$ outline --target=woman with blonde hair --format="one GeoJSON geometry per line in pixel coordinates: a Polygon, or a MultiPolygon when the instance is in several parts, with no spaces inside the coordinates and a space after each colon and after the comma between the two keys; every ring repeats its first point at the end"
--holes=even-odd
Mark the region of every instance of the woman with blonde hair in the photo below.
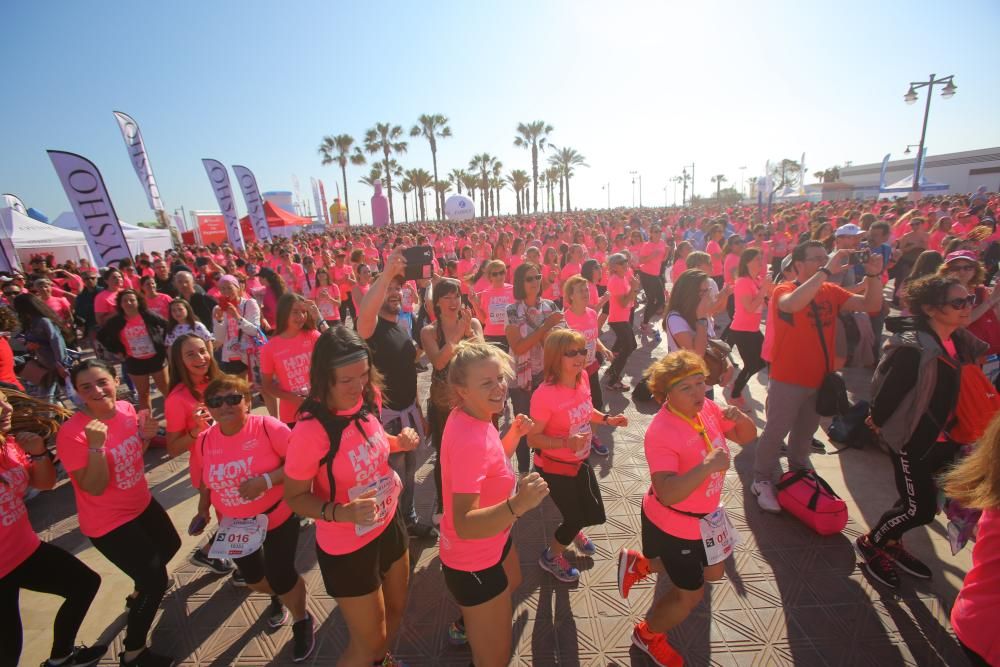
{"type": "Polygon", "coordinates": [[[507,396],[507,385],[513,374],[511,358],[496,347],[485,343],[464,341],[459,343],[450,363],[449,376],[457,401],[445,427],[441,448],[444,513],[441,525],[440,555],[445,583],[460,608],[474,663],[479,667],[500,667],[509,664],[512,644],[512,593],[522,581],[517,551],[511,540],[511,528],[519,517],[538,506],[548,492],[547,484],[537,472],[528,473],[519,483],[509,461],[520,439],[531,431],[534,425],[530,418],[518,413],[507,433],[502,439],[493,423],[493,417],[503,411],[507,396]]]}
{"type": "Polygon", "coordinates": [[[486,341],[496,345],[506,352],[510,351],[506,335],[507,317],[507,307],[515,302],[513,286],[506,282],[507,268],[503,261],[495,259],[488,262],[484,268],[484,274],[490,282],[488,287],[476,293],[472,302],[477,317],[483,326],[486,341]]]}
{"type": "Polygon", "coordinates": [[[972,555],[972,567],[967,574],[953,606],[950,619],[953,628],[972,665],[978,667],[1000,664],[1000,642],[995,631],[996,601],[1000,592],[1000,570],[997,560],[1000,549],[1000,417],[995,417],[973,451],[957,466],[942,478],[942,487],[945,495],[967,508],[981,510],[976,542],[972,555]]]}
{"type": "Polygon", "coordinates": [[[702,358],[689,350],[678,350],[655,362],[645,373],[645,379],[655,399],[663,404],[645,433],[644,448],[652,483],[642,502],[642,553],[624,549],[619,554],[618,582],[620,595],[627,598],[631,586],[654,572],[667,575],[674,585],[665,595],[655,600],[645,619],[635,626],[631,642],[661,665],[683,664],[681,657],[667,642],[666,632],[681,623],[699,604],[704,594],[705,581],[716,581],[723,576],[725,560],[732,555],[735,534],[720,502],[725,477],[731,463],[727,439],[742,445],[752,442],[758,433],[752,420],[732,405],[724,409],[705,396],[707,368],[702,358]]]}
{"type": "Polygon", "coordinates": [[[606,519],[600,488],[592,468],[588,462],[592,437],[592,424],[606,424],[612,426],[628,426],[627,418],[623,414],[610,415],[594,408],[591,401],[589,379],[585,370],[587,363],[587,341],[583,334],[570,329],[558,329],[551,332],[544,342],[544,381],[532,395],[530,416],[535,425],[528,437],[529,444],[535,451],[535,467],[547,483],[552,499],[564,518],[549,545],[539,557],[539,565],[560,581],[573,582],[579,578],[579,571],[565,559],[564,550],[572,543],[580,553],[590,556],[596,552],[596,546],[582,530],[586,526],[603,524],[606,519]]]}

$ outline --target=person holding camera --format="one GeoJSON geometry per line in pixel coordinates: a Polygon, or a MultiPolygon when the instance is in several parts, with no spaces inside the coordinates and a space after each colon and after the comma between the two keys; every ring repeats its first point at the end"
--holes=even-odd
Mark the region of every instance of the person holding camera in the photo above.
{"type": "Polygon", "coordinates": [[[240,286],[239,280],[234,276],[228,274],[221,277],[217,284],[220,294],[218,304],[212,311],[213,330],[217,360],[222,371],[234,375],[245,374],[248,368],[248,352],[253,346],[260,328],[261,316],[260,307],[255,300],[246,296],[240,286]]]}

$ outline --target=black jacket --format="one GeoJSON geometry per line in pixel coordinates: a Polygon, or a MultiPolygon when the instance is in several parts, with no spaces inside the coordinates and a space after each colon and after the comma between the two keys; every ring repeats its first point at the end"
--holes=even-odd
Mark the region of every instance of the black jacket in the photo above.
{"type": "MultiPolygon", "coordinates": [[[[104,326],[97,333],[97,339],[109,351],[120,354],[127,354],[120,336],[126,324],[125,318],[120,314],[116,314],[108,320],[104,326]]],[[[167,350],[164,340],[167,332],[167,321],[154,313],[147,311],[141,315],[157,353],[165,354],[167,350]]]]}

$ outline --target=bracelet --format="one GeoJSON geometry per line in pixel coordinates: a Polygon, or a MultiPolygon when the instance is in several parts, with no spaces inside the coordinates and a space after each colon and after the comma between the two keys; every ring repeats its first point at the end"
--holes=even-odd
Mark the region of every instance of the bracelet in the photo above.
{"type": "Polygon", "coordinates": [[[610,414],[604,414],[602,418],[603,423],[608,423],[609,417],[610,419],[610,414]]]}
{"type": "Polygon", "coordinates": [[[336,509],[342,505],[339,503],[333,503],[333,507],[331,513],[331,517],[330,521],[332,522],[336,522],[336,509]]]}
{"type": "Polygon", "coordinates": [[[826,274],[828,277],[832,277],[833,273],[830,269],[824,266],[824,267],[819,267],[818,272],[822,272],[826,274]]]}
{"type": "Polygon", "coordinates": [[[520,518],[520,515],[516,514],[513,509],[510,500],[509,496],[506,500],[506,504],[509,511],[515,518],[520,518]]]}
{"type": "Polygon", "coordinates": [[[46,459],[51,461],[52,459],[51,454],[46,450],[41,453],[37,454],[28,454],[29,459],[34,462],[35,461],[46,459]]]}
{"type": "Polygon", "coordinates": [[[273,488],[273,483],[269,473],[264,473],[262,476],[265,481],[267,489],[269,490],[273,488]]]}
{"type": "Polygon", "coordinates": [[[90,453],[104,453],[104,449],[102,448],[88,448],[90,453]]]}
{"type": "Polygon", "coordinates": [[[870,274],[866,273],[865,276],[868,278],[880,278],[881,274],[880,273],[870,274]]]}
{"type": "Polygon", "coordinates": [[[327,508],[330,504],[330,502],[324,502],[321,507],[321,509],[319,514],[319,518],[324,521],[328,521],[325,513],[327,508]]]}

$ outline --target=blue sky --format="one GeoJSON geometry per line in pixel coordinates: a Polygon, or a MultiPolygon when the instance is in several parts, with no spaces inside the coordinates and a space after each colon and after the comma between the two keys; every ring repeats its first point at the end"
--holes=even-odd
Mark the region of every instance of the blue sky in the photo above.
{"type": "MultiPolygon", "coordinates": [[[[262,190],[289,189],[296,173],[308,198],[308,176],[323,177],[330,198],[340,169],[321,167],[316,149],[324,134],[350,133],[358,139],[378,120],[410,127],[422,112],[448,115],[455,138],[440,142],[439,165],[442,174],[484,151],[499,157],[506,167],[530,169],[530,153],[512,146],[517,122],[542,119],[554,126],[551,143],[576,148],[589,162],[572,181],[574,207],[605,206],[609,182],[612,205],[632,204],[631,170],[643,175],[643,204],[661,203],[674,197],[667,180],[695,161],[698,194],[711,192],[710,176],[723,173],[732,184],[762,171],[765,160],[805,155],[809,173],[845,161],[872,162],[918,141],[924,101],[910,107],[901,100],[911,80],[954,73],[959,92],[950,100],[934,97],[927,142],[931,154],[1000,145],[1000,72],[990,51],[988,26],[1000,26],[1000,2],[697,2],[446,2],[410,3],[177,1],[157,3],[58,2],[36,1],[7,4],[1,50],[7,94],[0,111],[4,155],[0,165],[0,192],[12,192],[51,217],[70,208],[44,150],[59,149],[82,153],[100,166],[120,217],[129,222],[152,219],[112,114],[116,108],[132,115],[140,124],[166,208],[211,209],[216,207],[200,158],[211,157],[253,169],[262,190]]],[[[412,137],[403,167],[432,167],[426,141],[412,137]]],[[[369,192],[356,181],[368,168],[352,167],[348,175],[352,210],[369,192]]],[[[509,190],[501,197],[504,212],[514,208],[509,190]]]]}

